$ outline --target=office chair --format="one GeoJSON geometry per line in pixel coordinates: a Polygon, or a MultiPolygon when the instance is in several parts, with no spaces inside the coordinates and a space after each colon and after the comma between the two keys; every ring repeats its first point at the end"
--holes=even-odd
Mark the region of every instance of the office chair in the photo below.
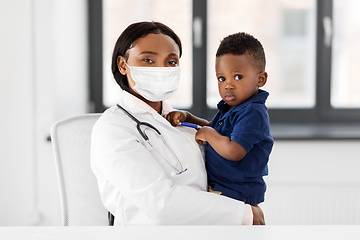
{"type": "Polygon", "coordinates": [[[103,226],[108,225],[108,212],[103,205],[101,200],[96,178],[93,173],[90,166],[90,144],[92,127],[101,114],[86,114],[79,116],[73,117],[54,123],[51,127],[51,138],[54,154],[60,195],[60,199],[62,220],[62,226],[103,226]]]}

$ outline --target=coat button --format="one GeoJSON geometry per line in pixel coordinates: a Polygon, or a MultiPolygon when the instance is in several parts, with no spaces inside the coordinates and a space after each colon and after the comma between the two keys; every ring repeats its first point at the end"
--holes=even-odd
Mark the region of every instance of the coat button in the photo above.
{"type": "Polygon", "coordinates": [[[221,121],[217,124],[222,125],[223,122],[221,121]]]}

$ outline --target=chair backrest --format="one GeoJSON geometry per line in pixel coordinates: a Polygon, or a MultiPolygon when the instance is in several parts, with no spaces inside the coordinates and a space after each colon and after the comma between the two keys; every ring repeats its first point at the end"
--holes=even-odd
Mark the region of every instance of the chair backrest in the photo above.
{"type": "Polygon", "coordinates": [[[51,139],[54,152],[55,161],[59,186],[62,221],[62,226],[85,226],[108,225],[107,211],[103,205],[101,200],[96,178],[93,173],[90,166],[90,157],[91,137],[92,127],[101,114],[87,114],[79,116],[73,117],[54,123],[51,127],[51,139]]]}

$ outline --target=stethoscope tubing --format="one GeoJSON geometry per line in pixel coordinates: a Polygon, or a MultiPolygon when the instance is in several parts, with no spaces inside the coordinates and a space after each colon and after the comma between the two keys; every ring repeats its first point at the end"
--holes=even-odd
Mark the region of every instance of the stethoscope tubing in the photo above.
{"type": "Polygon", "coordinates": [[[144,139],[145,141],[149,141],[149,139],[147,135],[140,129],[141,125],[144,125],[149,127],[154,130],[161,136],[161,134],[159,130],[154,127],[154,126],[149,123],[145,122],[141,122],[125,109],[121,106],[118,103],[117,105],[118,107],[133,120],[135,121],[137,125],[137,129],[140,134],[144,139]]]}
{"type": "Polygon", "coordinates": [[[147,143],[156,150],[168,164],[176,171],[175,175],[179,175],[182,173],[187,171],[188,169],[189,168],[184,169],[181,163],[174,152],[173,151],[167,143],[161,134],[159,130],[149,123],[145,122],[141,122],[125,109],[121,106],[118,103],[117,106],[119,108],[128,116],[134,121],[136,122],[138,132],[147,143]],[[141,125],[147,126],[157,132],[159,136],[167,148],[180,165],[181,169],[181,170],[178,169],[165,158],[157,149],[153,147],[149,140],[149,137],[145,134],[146,133],[140,129],[141,125]]]}

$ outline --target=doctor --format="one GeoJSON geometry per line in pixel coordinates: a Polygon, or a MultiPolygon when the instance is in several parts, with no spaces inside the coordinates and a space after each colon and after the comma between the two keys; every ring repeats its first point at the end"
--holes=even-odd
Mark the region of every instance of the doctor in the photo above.
{"type": "Polygon", "coordinates": [[[195,129],[184,127],[174,127],[162,116],[173,110],[164,100],[172,96],[177,89],[180,75],[179,62],[182,52],[180,39],[169,27],[157,22],[139,22],[128,26],[117,40],[114,50],[112,61],[112,71],[115,79],[123,90],[120,94],[118,104],[106,110],[94,126],[92,134],[91,166],[97,178],[101,196],[104,205],[115,217],[115,225],[234,225],[263,223],[262,209],[252,207],[242,202],[231,199],[227,197],[207,192],[207,176],[201,150],[194,139],[195,129]]]}

